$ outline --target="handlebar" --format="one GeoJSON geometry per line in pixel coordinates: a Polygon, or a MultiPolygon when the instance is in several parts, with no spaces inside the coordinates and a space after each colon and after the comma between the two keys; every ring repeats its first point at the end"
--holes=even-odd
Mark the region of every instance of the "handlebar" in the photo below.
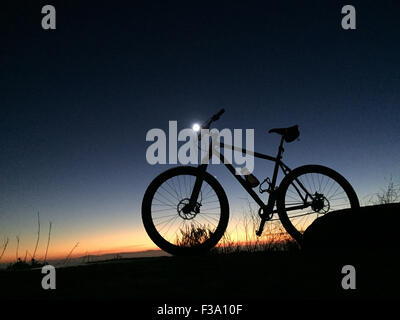
{"type": "Polygon", "coordinates": [[[214,114],[206,123],[201,126],[203,130],[204,129],[209,129],[210,126],[212,122],[214,122],[218,120],[219,120],[220,116],[225,112],[225,109],[221,109],[218,113],[214,114]]]}
{"type": "Polygon", "coordinates": [[[218,120],[221,115],[225,112],[225,109],[221,109],[218,113],[212,116],[212,121],[214,121],[218,120]]]}
{"type": "MultiPolygon", "coordinates": [[[[225,109],[221,109],[218,113],[214,114],[209,120],[202,124],[201,129],[202,129],[209,129],[211,124],[216,121],[219,120],[220,116],[225,112],[225,109]]],[[[201,130],[200,131],[198,134],[199,142],[201,139],[201,130]]]]}

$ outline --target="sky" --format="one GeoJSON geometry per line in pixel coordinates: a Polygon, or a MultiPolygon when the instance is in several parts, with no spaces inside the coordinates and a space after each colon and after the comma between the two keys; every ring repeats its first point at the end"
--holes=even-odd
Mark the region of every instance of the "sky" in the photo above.
{"type": "MultiPolygon", "coordinates": [[[[45,250],[49,220],[53,225],[49,256],[65,256],[78,241],[76,253],[112,251],[134,251],[156,248],[146,234],[140,218],[141,202],[149,182],[169,166],[148,164],[146,160],[146,133],[153,128],[168,129],[168,121],[177,120],[179,130],[205,119],[223,107],[227,111],[215,125],[219,128],[255,129],[255,150],[275,155],[279,137],[267,133],[270,128],[300,125],[300,140],[286,146],[285,161],[291,168],[310,163],[321,164],[335,169],[349,180],[363,203],[384,186],[390,177],[400,180],[399,115],[400,45],[399,4],[394,1],[351,1],[356,9],[357,30],[343,30],[341,25],[343,1],[281,1],[274,3],[263,1],[115,1],[89,2],[53,1],[6,1],[2,6],[0,59],[0,244],[7,237],[11,240],[4,259],[15,258],[16,236],[20,236],[20,255],[33,252],[37,233],[37,212],[40,212],[42,233],[39,248],[39,257],[45,250]],[[43,30],[41,7],[51,3],[56,9],[56,30],[43,30]]],[[[240,216],[247,205],[247,195],[222,166],[214,165],[210,169],[228,193],[232,216],[240,216]]],[[[272,174],[272,164],[256,162],[255,172],[260,180],[272,174]]]]}

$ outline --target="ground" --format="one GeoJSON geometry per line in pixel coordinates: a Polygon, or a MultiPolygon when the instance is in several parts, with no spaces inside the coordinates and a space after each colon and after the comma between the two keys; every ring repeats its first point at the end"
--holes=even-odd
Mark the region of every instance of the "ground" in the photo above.
{"type": "Polygon", "coordinates": [[[41,269],[20,271],[0,271],[1,299],[131,299],[135,301],[188,301],[221,300],[256,301],[288,299],[355,299],[400,298],[398,273],[400,262],[388,254],[382,255],[375,252],[365,252],[359,256],[337,257],[298,251],[294,252],[278,252],[234,253],[230,254],[198,257],[164,257],[125,259],[56,269],[56,290],[43,290],[41,286],[42,273],[41,269]],[[340,284],[344,275],[341,268],[345,265],[354,265],[356,272],[356,290],[344,290],[340,284]]]}

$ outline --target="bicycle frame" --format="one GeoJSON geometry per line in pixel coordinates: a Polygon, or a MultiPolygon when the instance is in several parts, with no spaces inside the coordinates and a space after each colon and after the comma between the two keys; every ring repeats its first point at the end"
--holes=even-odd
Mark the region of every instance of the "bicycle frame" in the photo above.
{"type": "MultiPolygon", "coordinates": [[[[279,146],[277,156],[275,157],[249,150],[222,143],[219,143],[220,148],[229,148],[235,151],[249,154],[255,157],[275,162],[272,180],[270,184],[268,202],[266,203],[262,200],[245,179],[241,176],[236,174],[235,168],[226,160],[224,156],[213,147],[214,143],[209,144],[208,160],[209,161],[198,166],[200,173],[196,179],[189,203],[188,209],[193,208],[197,201],[201,188],[203,179],[201,173],[206,171],[213,154],[217,156],[220,160],[248,193],[263,210],[264,214],[260,216],[265,220],[267,216],[272,216],[272,214],[278,212],[274,208],[279,188],[276,188],[277,177],[280,168],[285,176],[289,174],[292,170],[282,161],[282,155],[284,151],[283,145],[284,139],[282,136],[279,146]]],[[[297,178],[296,181],[301,189],[306,193],[304,197],[297,186],[293,185],[296,190],[303,201],[303,205],[294,206],[287,209],[288,210],[296,210],[305,208],[309,206],[307,203],[307,197],[314,198],[307,190],[297,178]]]]}

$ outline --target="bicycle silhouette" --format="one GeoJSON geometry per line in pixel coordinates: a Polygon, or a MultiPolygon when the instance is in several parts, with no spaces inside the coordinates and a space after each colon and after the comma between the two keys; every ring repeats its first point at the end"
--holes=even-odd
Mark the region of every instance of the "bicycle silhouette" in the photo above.
{"type": "MultiPolygon", "coordinates": [[[[206,252],[217,244],[223,235],[227,227],[229,218],[229,203],[224,190],[220,184],[212,175],[207,172],[208,163],[202,163],[196,167],[190,166],[183,166],[172,168],[162,173],[151,182],[145,193],[142,204],[142,220],[147,233],[154,243],[166,252],[176,255],[197,254],[206,252]]],[[[282,162],[283,146],[284,142],[290,143],[298,138],[300,133],[297,125],[287,128],[272,129],[268,132],[281,135],[277,156],[275,157],[234,147],[220,142],[220,148],[231,148],[237,151],[250,153],[255,157],[275,162],[272,179],[267,178],[260,184],[257,178],[251,174],[242,176],[235,174],[235,169],[224,157],[210,145],[208,156],[210,161],[213,154],[217,154],[221,161],[255,201],[259,207],[258,213],[261,219],[259,228],[256,232],[257,236],[261,236],[266,222],[272,219],[273,215],[277,213],[283,226],[290,235],[301,245],[304,231],[317,217],[332,211],[350,208],[355,209],[359,207],[359,200],[350,183],[341,175],[328,167],[317,165],[304,165],[292,170],[282,162]],[[268,199],[266,204],[253,189],[258,186],[260,193],[268,192],[268,199]],[[277,180],[279,168],[285,176],[277,187],[277,180]],[[262,188],[264,184],[268,184],[268,188],[262,188]]],[[[203,124],[200,128],[207,129],[224,113],[224,108],[203,124]]]]}

